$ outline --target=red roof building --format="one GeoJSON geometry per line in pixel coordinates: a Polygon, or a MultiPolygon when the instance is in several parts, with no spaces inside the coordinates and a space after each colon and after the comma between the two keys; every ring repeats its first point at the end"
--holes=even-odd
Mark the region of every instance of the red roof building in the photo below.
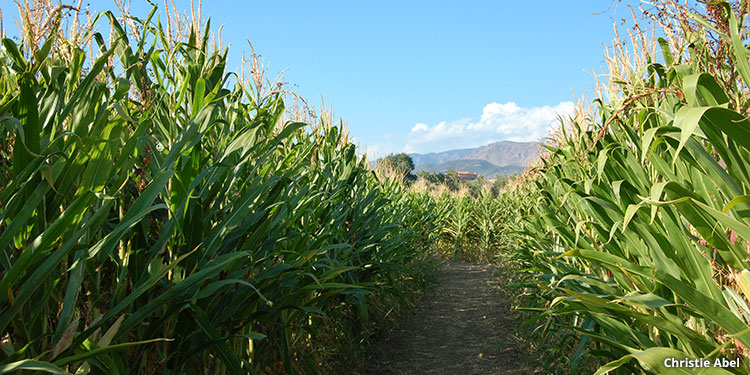
{"type": "Polygon", "coordinates": [[[478,174],[474,172],[462,171],[457,172],[457,173],[462,180],[473,180],[477,178],[478,174]]]}

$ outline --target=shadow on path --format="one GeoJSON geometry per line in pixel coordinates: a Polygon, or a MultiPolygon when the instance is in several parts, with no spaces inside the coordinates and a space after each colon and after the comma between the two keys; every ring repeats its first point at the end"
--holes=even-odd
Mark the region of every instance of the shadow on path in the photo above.
{"type": "Polygon", "coordinates": [[[439,278],[429,291],[419,300],[415,308],[406,315],[397,327],[384,342],[375,349],[365,366],[365,374],[534,374],[536,369],[526,367],[525,355],[514,337],[514,324],[493,285],[493,272],[490,267],[459,262],[451,262],[444,265],[439,278]]]}

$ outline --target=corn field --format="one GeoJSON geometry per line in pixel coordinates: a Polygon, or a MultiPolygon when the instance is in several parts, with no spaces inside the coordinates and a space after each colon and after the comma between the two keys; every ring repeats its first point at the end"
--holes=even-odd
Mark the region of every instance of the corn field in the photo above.
{"type": "Polygon", "coordinates": [[[437,194],[432,194],[435,198],[437,215],[441,220],[439,225],[442,229],[442,233],[439,239],[439,247],[443,257],[456,258],[471,262],[488,263],[499,261],[505,255],[503,250],[513,241],[509,234],[516,228],[517,220],[511,203],[505,194],[495,198],[490,194],[489,189],[483,189],[476,198],[471,196],[466,192],[460,190],[454,193],[445,190],[437,194]]]}
{"type": "Polygon", "coordinates": [[[543,341],[555,342],[557,361],[565,364],[569,373],[656,374],[749,374],[750,340],[750,167],[750,123],[748,119],[750,76],[747,2],[708,4],[702,15],[672,1],[657,2],[656,25],[663,38],[651,39],[645,32],[630,33],[635,57],[616,47],[608,52],[608,82],[601,82],[600,96],[589,109],[581,108],[549,145],[543,165],[525,175],[526,181],[506,196],[518,207],[520,244],[513,254],[524,269],[524,309],[531,315],[527,323],[543,341]],[[670,368],[664,361],[668,359],[740,359],[740,367],[670,368]]]}
{"type": "Polygon", "coordinates": [[[145,18],[126,17],[126,23],[109,11],[96,15],[91,24],[104,24],[112,34],[88,33],[89,48],[60,37],[61,10],[50,12],[50,28],[37,45],[30,37],[21,44],[3,38],[0,53],[0,330],[0,373],[16,373],[24,370],[60,374],[163,374],[325,373],[328,359],[347,360],[346,346],[366,341],[378,322],[370,313],[389,310],[382,302],[409,294],[407,265],[419,260],[434,241],[438,230],[433,201],[428,195],[409,192],[397,183],[377,176],[358,155],[341,127],[322,120],[313,124],[285,121],[284,93],[280,90],[265,91],[226,69],[228,51],[210,43],[210,23],[189,30],[181,40],[152,13],[145,18]]]}
{"type": "Polygon", "coordinates": [[[0,374],[29,372],[61,374],[249,374],[335,373],[351,371],[369,342],[398,308],[422,292],[433,254],[477,262],[514,263],[519,305],[532,338],[547,344],[541,356],[552,372],[609,374],[750,374],[750,57],[750,6],[747,1],[707,3],[701,10],[672,0],[661,0],[637,18],[628,39],[619,39],[606,53],[607,70],[590,105],[583,103],[549,140],[539,165],[525,172],[496,197],[487,188],[472,198],[466,190],[405,186],[400,177],[372,170],[348,137],[344,125],[289,104],[290,92],[264,79],[262,66],[254,59],[249,76],[227,70],[228,51],[199,15],[190,22],[155,8],[144,18],[104,11],[81,25],[66,18],[72,7],[50,6],[41,14],[22,8],[22,40],[2,39],[0,65],[0,374]],[[739,367],[691,369],[668,367],[666,359],[739,359],[739,367]],[[653,34],[641,29],[644,19],[654,26],[653,34]],[[109,29],[104,35],[94,25],[109,29]]]}

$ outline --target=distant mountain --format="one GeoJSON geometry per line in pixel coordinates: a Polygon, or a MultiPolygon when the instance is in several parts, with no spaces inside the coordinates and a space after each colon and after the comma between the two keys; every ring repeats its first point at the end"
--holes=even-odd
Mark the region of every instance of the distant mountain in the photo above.
{"type": "Polygon", "coordinates": [[[482,147],[466,149],[460,149],[428,154],[410,154],[415,165],[415,174],[422,171],[433,172],[444,172],[450,170],[475,172],[486,177],[519,173],[538,158],[542,149],[539,143],[533,142],[520,142],[500,141],[482,147]]]}
{"type": "Polygon", "coordinates": [[[472,159],[485,160],[497,166],[519,166],[526,167],[538,159],[542,148],[540,144],[536,142],[528,142],[522,143],[516,142],[503,141],[497,142],[481,147],[461,159],[472,159]]]}
{"type": "Polygon", "coordinates": [[[433,173],[444,173],[450,170],[459,171],[465,171],[474,172],[482,176],[489,178],[506,175],[519,173],[523,171],[524,167],[518,166],[498,166],[488,162],[486,160],[466,159],[459,159],[445,162],[437,165],[431,164],[424,165],[415,168],[415,174],[423,171],[433,173]]]}
{"type": "Polygon", "coordinates": [[[470,148],[466,149],[459,149],[446,151],[442,152],[422,154],[408,154],[411,156],[415,166],[426,165],[437,165],[448,161],[460,159],[465,159],[469,155],[479,150],[481,148],[470,148]]]}

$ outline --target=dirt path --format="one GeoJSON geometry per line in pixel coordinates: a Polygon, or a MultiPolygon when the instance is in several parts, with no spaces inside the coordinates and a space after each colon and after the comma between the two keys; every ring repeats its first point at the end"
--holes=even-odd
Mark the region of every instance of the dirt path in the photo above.
{"type": "Polygon", "coordinates": [[[507,307],[502,305],[500,296],[493,284],[492,268],[460,262],[452,262],[444,265],[440,276],[434,285],[420,300],[415,308],[409,312],[381,346],[377,347],[365,367],[365,374],[532,374],[538,371],[527,366],[521,346],[514,338],[514,321],[508,317],[507,307]]]}

